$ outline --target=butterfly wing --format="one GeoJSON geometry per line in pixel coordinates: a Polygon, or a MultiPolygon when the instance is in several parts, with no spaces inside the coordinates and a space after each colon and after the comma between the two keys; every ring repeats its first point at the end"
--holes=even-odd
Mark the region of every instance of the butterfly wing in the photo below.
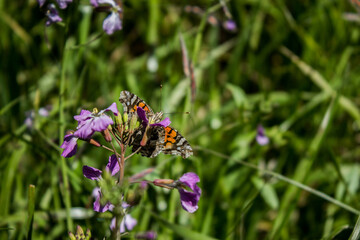
{"type": "Polygon", "coordinates": [[[138,106],[144,109],[147,115],[150,114],[150,115],[154,115],[154,113],[153,111],[148,104],[140,98],[134,94],[128,91],[124,91],[126,90],[122,91],[121,91],[120,95],[119,100],[122,104],[123,105],[124,113],[126,113],[130,114],[136,112],[138,106]]]}
{"type": "Polygon", "coordinates": [[[162,151],[164,154],[179,155],[184,158],[186,158],[192,155],[193,155],[193,151],[190,145],[186,139],[175,129],[170,126],[164,128],[165,135],[164,139],[162,151]]]}

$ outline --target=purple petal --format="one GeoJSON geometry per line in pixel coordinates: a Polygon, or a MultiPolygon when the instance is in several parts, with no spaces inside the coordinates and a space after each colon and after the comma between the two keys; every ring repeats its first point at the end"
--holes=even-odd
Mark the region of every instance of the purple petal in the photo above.
{"type": "Polygon", "coordinates": [[[73,134],[69,134],[64,137],[64,141],[62,145],[61,146],[64,150],[62,154],[61,155],[66,158],[72,157],[76,153],[77,149],[77,143],[78,137],[77,137],[73,134]]]}
{"type": "Polygon", "coordinates": [[[263,146],[268,144],[269,142],[269,138],[265,135],[265,131],[263,127],[260,124],[257,129],[257,133],[256,140],[257,141],[259,145],[263,146]]]}
{"type": "Polygon", "coordinates": [[[79,122],[79,123],[92,117],[92,113],[90,111],[86,110],[81,110],[81,111],[80,115],[75,115],[74,118],[75,120],[79,122]]]}
{"type": "Polygon", "coordinates": [[[104,114],[98,117],[94,117],[92,122],[91,123],[91,129],[94,131],[100,132],[106,130],[108,126],[113,124],[114,123],[112,119],[108,116],[104,114]]]}
{"type": "Polygon", "coordinates": [[[72,0],[56,0],[59,5],[59,6],[61,9],[65,9],[66,8],[68,4],[72,2],[72,0]]]}
{"type": "Polygon", "coordinates": [[[49,115],[49,110],[43,107],[41,107],[38,111],[39,115],[44,117],[48,117],[49,115]]]}
{"type": "Polygon", "coordinates": [[[96,198],[94,199],[98,198],[99,194],[100,196],[101,190],[99,187],[95,187],[92,192],[92,197],[96,198]]]}
{"type": "Polygon", "coordinates": [[[196,185],[200,180],[200,178],[195,173],[189,172],[190,173],[186,173],[178,180],[182,183],[189,187],[193,192],[191,192],[187,190],[180,187],[177,189],[179,190],[182,207],[187,211],[191,213],[195,212],[198,208],[198,205],[197,205],[201,195],[201,188],[196,185]]]}
{"type": "Polygon", "coordinates": [[[76,136],[80,138],[81,139],[90,139],[90,138],[94,133],[95,132],[92,128],[91,126],[93,121],[93,119],[88,119],[88,120],[81,122],[81,123],[78,127],[77,131],[73,134],[76,136]]]}
{"type": "Polygon", "coordinates": [[[85,165],[83,167],[83,175],[87,178],[93,180],[99,180],[101,176],[102,172],[101,170],[85,165]]]}
{"type": "Polygon", "coordinates": [[[223,23],[223,26],[226,30],[231,31],[235,31],[237,30],[237,26],[234,20],[231,19],[226,21],[223,23]]]}
{"type": "Polygon", "coordinates": [[[94,7],[98,7],[98,5],[99,5],[97,0],[90,0],[90,4],[94,6],[94,7]]]}
{"type": "Polygon", "coordinates": [[[146,113],[144,109],[140,107],[137,107],[137,113],[142,122],[143,125],[146,126],[148,125],[148,120],[146,116],[146,113]]]}
{"type": "Polygon", "coordinates": [[[57,10],[54,4],[49,4],[48,6],[48,10],[46,14],[48,18],[46,22],[46,26],[50,26],[53,23],[57,22],[61,22],[62,20],[62,19],[59,15],[57,10]]]}
{"type": "Polygon", "coordinates": [[[201,196],[197,194],[192,192],[187,191],[183,189],[179,189],[181,204],[184,210],[189,211],[187,212],[194,213],[198,208],[198,204],[197,206],[200,197],[201,196]]]}
{"type": "Polygon", "coordinates": [[[38,0],[39,5],[41,8],[44,4],[46,0],[38,0]]]}
{"type": "Polygon", "coordinates": [[[103,30],[109,35],[113,34],[115,31],[120,30],[122,29],[122,25],[119,13],[117,12],[113,12],[104,20],[103,25],[103,30]]]}
{"type": "MultiPolygon", "coordinates": [[[[122,224],[123,222],[127,230],[131,231],[137,224],[137,220],[130,215],[131,214],[126,214],[123,219],[122,224]]],[[[121,229],[121,227],[120,227],[120,232],[122,233],[125,231],[121,231],[121,230],[125,230],[123,229],[121,229]]]]}
{"type": "MultiPolygon", "coordinates": [[[[137,220],[132,217],[131,216],[130,214],[126,214],[123,219],[121,223],[120,224],[120,233],[123,233],[127,230],[132,230],[137,224],[137,220]]],[[[110,229],[113,231],[115,228],[116,220],[117,219],[113,218],[110,225],[110,229]]]]}
{"type": "Polygon", "coordinates": [[[158,123],[150,124],[150,126],[159,126],[166,127],[170,125],[171,123],[170,119],[168,117],[166,118],[160,122],[158,123]]]}
{"type": "Polygon", "coordinates": [[[119,173],[120,167],[119,165],[115,154],[114,154],[109,157],[109,161],[106,167],[106,170],[110,172],[113,177],[118,171],[119,173]]]}
{"type": "Polygon", "coordinates": [[[190,173],[185,173],[184,175],[180,177],[179,181],[183,183],[188,186],[191,190],[195,191],[198,186],[197,187],[196,183],[200,182],[200,179],[198,175],[192,172],[188,172],[190,173]]]}
{"type": "Polygon", "coordinates": [[[115,207],[110,203],[107,203],[103,206],[101,206],[100,201],[101,197],[101,193],[99,190],[99,193],[97,197],[96,196],[96,200],[93,205],[93,210],[97,212],[104,212],[110,210],[111,210],[115,207]]]}
{"type": "Polygon", "coordinates": [[[113,103],[112,103],[109,107],[104,110],[105,111],[112,111],[115,116],[117,116],[119,112],[117,106],[115,102],[113,103]]]}

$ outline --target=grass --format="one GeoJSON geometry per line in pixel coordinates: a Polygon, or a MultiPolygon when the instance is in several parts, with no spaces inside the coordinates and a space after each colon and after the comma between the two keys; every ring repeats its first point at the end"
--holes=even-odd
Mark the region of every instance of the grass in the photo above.
{"type": "Polygon", "coordinates": [[[0,239],[21,239],[30,236],[34,239],[66,239],[69,231],[74,232],[77,224],[90,229],[96,239],[110,236],[110,213],[96,214],[92,211],[92,190],[96,184],[82,176],[82,165],[88,165],[102,169],[109,158],[104,151],[85,143],[80,144],[78,154],[70,159],[62,158],[60,146],[66,130],[77,128],[73,117],[83,109],[104,108],[117,101],[121,90],[129,90],[142,98],[156,111],[163,111],[194,149],[194,156],[187,159],[161,154],[152,160],[136,155],[128,162],[125,175],[130,176],[150,166],[156,169],[146,179],[167,178],[176,179],[186,172],[195,172],[200,176],[202,193],[198,211],[192,215],[181,208],[178,191],[168,191],[150,186],[137,206],[132,209],[131,215],[138,220],[137,227],[127,235],[131,239],[135,232],[156,231],[159,239],[332,239],[336,235],[346,239],[359,239],[359,184],[360,176],[359,159],[360,113],[358,91],[360,87],[359,50],[360,31],[359,23],[350,13],[357,17],[359,7],[350,1],[299,1],[267,0],[225,1],[237,25],[237,32],[226,31],[221,25],[213,26],[207,22],[208,15],[224,21],[226,17],[219,1],[192,1],[190,5],[202,7],[204,15],[186,12],[184,1],[123,1],[123,29],[110,36],[102,33],[102,23],[107,14],[88,7],[88,1],[74,1],[66,10],[59,10],[64,22],[45,28],[45,13],[34,0],[25,3],[0,1],[0,150],[0,239]],[[179,37],[181,33],[193,64],[196,83],[196,98],[192,103],[190,81],[184,74],[179,37]],[[263,125],[271,142],[261,147],[255,139],[258,124],[263,125]],[[24,124],[26,111],[34,110],[33,127],[29,128],[24,124]],[[41,116],[37,111],[44,106],[52,106],[48,117],[41,116]],[[149,69],[150,59],[159,65],[155,71],[149,69]]]}

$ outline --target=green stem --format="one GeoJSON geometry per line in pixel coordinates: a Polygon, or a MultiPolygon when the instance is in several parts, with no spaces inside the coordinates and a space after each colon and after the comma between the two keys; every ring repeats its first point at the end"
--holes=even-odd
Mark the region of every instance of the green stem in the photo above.
{"type": "MultiPolygon", "coordinates": [[[[63,61],[61,67],[60,87],[59,94],[59,142],[63,142],[65,128],[64,124],[65,120],[64,115],[64,104],[63,104],[65,88],[65,62],[66,64],[68,54],[67,53],[67,47],[65,47],[64,50],[64,54],[63,61]]],[[[64,186],[63,190],[65,206],[66,210],[66,215],[67,227],[68,231],[72,231],[73,229],[73,222],[70,213],[71,206],[71,202],[69,184],[68,177],[66,173],[67,169],[65,157],[61,157],[61,162],[60,160],[63,182],[64,186]]],[[[66,45],[70,44],[69,43],[68,41],[66,45]]]]}

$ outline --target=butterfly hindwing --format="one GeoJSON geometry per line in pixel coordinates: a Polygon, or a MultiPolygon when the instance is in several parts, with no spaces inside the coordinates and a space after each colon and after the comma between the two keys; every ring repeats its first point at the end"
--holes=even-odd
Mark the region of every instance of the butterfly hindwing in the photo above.
{"type": "Polygon", "coordinates": [[[184,158],[186,158],[192,155],[193,151],[190,145],[186,139],[175,129],[170,126],[168,126],[164,128],[165,132],[165,135],[162,152],[165,154],[178,155],[179,155],[184,158]]]}

